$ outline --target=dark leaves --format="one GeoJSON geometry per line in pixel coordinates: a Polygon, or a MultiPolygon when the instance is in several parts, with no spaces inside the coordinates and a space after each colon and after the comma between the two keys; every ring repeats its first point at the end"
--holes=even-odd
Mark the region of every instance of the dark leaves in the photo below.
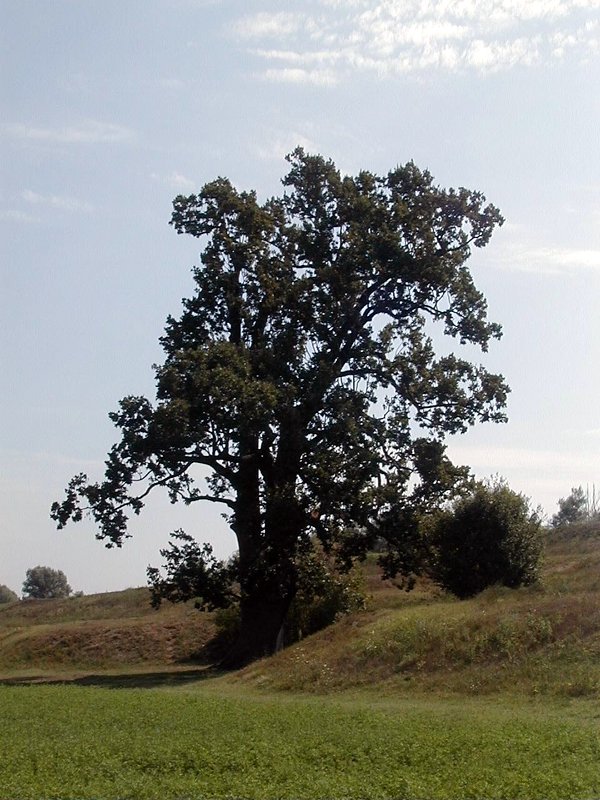
{"type": "Polygon", "coordinates": [[[158,608],[163,600],[174,602],[186,602],[193,599],[199,608],[210,610],[229,607],[236,597],[231,587],[237,576],[236,564],[235,560],[225,563],[215,558],[210,544],[199,545],[193,538],[180,529],[171,534],[171,540],[169,547],[159,551],[165,560],[166,577],[162,576],[158,568],[148,567],[147,572],[151,593],[153,607],[158,608]]]}
{"type": "MultiPolygon", "coordinates": [[[[458,343],[486,347],[502,330],[487,319],[487,307],[466,266],[471,248],[484,246],[503,218],[480,192],[437,188],[430,174],[411,162],[380,176],[364,171],[355,176],[342,176],[331,160],[296,149],[288,158],[290,166],[282,196],[259,202],[254,192],[237,191],[227,179],[219,178],[192,195],[175,198],[171,223],[178,232],[202,238],[202,258],[193,273],[195,286],[179,317],[169,317],[162,340],[165,362],[156,368],[157,398],[154,406],[144,397],[126,397],[112,417],[122,437],[109,454],[103,483],[91,485],[82,474],[70,482],[64,502],[53,504],[52,515],[59,527],[91,513],[109,546],[122,544],[129,513],[139,513],[148,492],[162,485],[173,501],[210,500],[226,504],[241,548],[243,595],[256,586],[293,586],[293,563],[299,547],[314,532],[328,549],[339,541],[341,558],[349,563],[353,552],[362,552],[377,530],[390,541],[386,570],[410,574],[419,565],[418,517],[450,495],[466,476],[444,457],[442,439],[480,421],[502,421],[508,388],[502,378],[454,354],[438,357],[431,338],[432,326],[458,343]],[[210,473],[207,492],[196,485],[193,475],[199,465],[210,473]]],[[[158,588],[175,598],[194,593],[213,606],[221,603],[218,586],[232,577],[209,553],[181,534],[164,554],[171,565],[179,564],[188,583],[151,576],[158,588]]]]}

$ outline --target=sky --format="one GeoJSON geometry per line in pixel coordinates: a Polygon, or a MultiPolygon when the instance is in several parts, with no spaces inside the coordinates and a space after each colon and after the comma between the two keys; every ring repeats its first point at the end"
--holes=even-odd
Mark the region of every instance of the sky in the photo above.
{"type": "Polygon", "coordinates": [[[280,193],[286,154],[297,145],[330,158],[347,174],[366,169],[381,174],[412,159],[441,186],[477,189],[502,210],[507,222],[470,261],[475,281],[488,300],[490,318],[503,326],[504,337],[476,359],[510,383],[507,425],[480,425],[449,442],[448,454],[483,478],[498,473],[550,516],[573,486],[600,484],[600,0],[297,0],[1,0],[0,217],[1,266],[0,582],[20,592],[27,568],[40,564],[64,570],[73,588],[88,593],[143,585],[147,564],[159,565],[168,533],[182,526],[225,558],[234,548],[234,539],[214,506],[171,507],[165,498],[155,497],[131,526],[132,536],[120,550],[106,550],[88,520],[57,533],[48,513],[52,501],[61,498],[69,477],[81,472],[100,480],[107,451],[118,437],[107,415],[126,394],[154,395],[152,364],[162,360],[158,341],[166,319],[192,291],[191,267],[198,262],[199,241],[176,234],[168,224],[173,197],[194,192],[218,176],[227,176],[240,189],[256,189],[262,199],[280,193]]]}

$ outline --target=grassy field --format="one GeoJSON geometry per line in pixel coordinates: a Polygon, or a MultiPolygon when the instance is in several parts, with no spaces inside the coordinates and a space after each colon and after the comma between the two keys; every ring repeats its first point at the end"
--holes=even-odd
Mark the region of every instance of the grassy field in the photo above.
{"type": "Polygon", "coordinates": [[[371,596],[369,609],[240,672],[219,676],[207,668],[214,618],[183,606],[151,611],[144,589],[57,601],[19,603],[0,609],[0,799],[5,800],[229,799],[322,798],[549,798],[583,800],[600,797],[600,532],[597,527],[554,536],[548,547],[541,585],[518,591],[493,588],[472,600],[459,602],[423,582],[410,595],[378,580],[373,562],[366,565],[366,580],[371,596]]]}
{"type": "Polygon", "coordinates": [[[576,721],[530,707],[519,711],[473,701],[463,705],[350,697],[326,701],[299,697],[273,698],[210,686],[189,690],[114,690],[68,686],[3,687],[0,691],[2,714],[0,796],[6,800],[22,800],[94,798],[98,800],[201,798],[374,798],[591,798],[600,795],[600,734],[591,722],[576,721]]]}

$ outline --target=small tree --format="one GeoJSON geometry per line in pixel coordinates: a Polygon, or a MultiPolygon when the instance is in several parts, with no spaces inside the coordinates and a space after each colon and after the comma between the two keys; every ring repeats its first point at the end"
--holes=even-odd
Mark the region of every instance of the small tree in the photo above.
{"type": "Polygon", "coordinates": [[[0,585],[0,604],[6,604],[17,601],[19,599],[16,593],[11,590],[10,588],[5,585],[0,585]]]}
{"type": "Polygon", "coordinates": [[[63,572],[46,566],[37,566],[27,570],[25,579],[22,589],[24,597],[38,599],[61,598],[68,597],[71,593],[71,589],[63,572]]]}
{"type": "Polygon", "coordinates": [[[501,479],[485,483],[477,483],[470,494],[458,500],[451,510],[439,514],[432,523],[430,533],[432,548],[431,576],[441,586],[462,598],[473,596],[489,586],[497,583],[513,588],[534,583],[538,578],[542,543],[539,514],[530,510],[528,498],[511,490],[501,479]]]}
{"type": "Polygon", "coordinates": [[[588,516],[588,496],[582,486],[571,488],[571,493],[566,498],[562,498],[558,501],[559,511],[552,517],[551,524],[554,527],[559,527],[563,525],[568,525],[585,520],[588,516]]]}

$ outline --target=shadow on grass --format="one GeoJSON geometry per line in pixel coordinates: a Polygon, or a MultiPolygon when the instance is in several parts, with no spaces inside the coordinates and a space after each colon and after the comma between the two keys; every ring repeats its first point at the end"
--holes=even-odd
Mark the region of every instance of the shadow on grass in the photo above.
{"type": "Polygon", "coordinates": [[[135,673],[91,674],[72,676],[56,677],[45,675],[23,676],[14,676],[6,678],[0,678],[0,685],[14,686],[37,685],[67,685],[90,686],[113,689],[148,689],[166,687],[179,687],[217,677],[225,673],[216,667],[201,667],[201,668],[185,670],[135,673]]]}

